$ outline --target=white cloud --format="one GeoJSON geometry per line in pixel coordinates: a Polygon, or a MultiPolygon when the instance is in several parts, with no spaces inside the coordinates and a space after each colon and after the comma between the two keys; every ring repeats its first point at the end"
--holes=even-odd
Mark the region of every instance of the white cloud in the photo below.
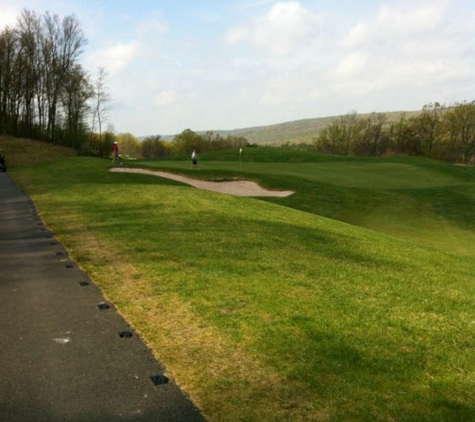
{"type": "Polygon", "coordinates": [[[402,7],[383,5],[380,10],[376,21],[378,29],[395,34],[411,35],[436,28],[443,20],[446,8],[446,1],[431,1],[430,3],[422,4],[414,2],[402,5],[402,7]]]}
{"type": "Polygon", "coordinates": [[[178,100],[178,96],[176,92],[172,89],[170,89],[162,91],[155,95],[153,103],[157,106],[161,107],[166,106],[167,106],[174,103],[178,100]]]}
{"type": "Polygon", "coordinates": [[[343,58],[337,66],[336,72],[339,77],[347,77],[355,74],[359,74],[366,66],[368,62],[368,54],[363,52],[357,52],[359,51],[351,53],[347,56],[343,58]]]}
{"type": "Polygon", "coordinates": [[[227,44],[233,45],[234,44],[238,44],[245,41],[249,38],[250,34],[250,30],[248,28],[244,27],[235,27],[230,29],[225,33],[224,38],[224,42],[227,44]]]}
{"type": "Polygon", "coordinates": [[[444,19],[446,15],[447,3],[445,0],[428,2],[424,1],[420,2],[399,2],[390,6],[383,4],[380,8],[377,15],[370,20],[364,20],[359,22],[352,28],[344,39],[342,45],[347,48],[360,47],[364,47],[374,43],[389,42],[394,39],[413,37],[427,32],[431,32],[444,23],[444,19]]]}
{"type": "Polygon", "coordinates": [[[469,16],[463,17],[448,9],[446,1],[430,3],[420,1],[412,3],[400,1],[372,11],[368,9],[365,15],[351,25],[343,25],[337,19],[329,20],[319,35],[320,42],[308,48],[302,47],[298,57],[294,56],[275,62],[274,68],[268,67],[268,76],[262,83],[260,90],[260,104],[269,108],[279,106],[288,112],[309,109],[313,103],[316,114],[319,108],[323,108],[323,114],[340,113],[353,109],[360,111],[388,111],[398,109],[416,109],[431,101],[449,102],[464,99],[473,84],[474,47],[468,35],[474,31],[469,16]]]}
{"type": "Polygon", "coordinates": [[[18,12],[16,8],[11,8],[6,5],[1,5],[0,22],[0,30],[1,30],[7,27],[13,28],[16,24],[18,16],[18,12]]]}
{"type": "Polygon", "coordinates": [[[352,28],[342,41],[342,46],[345,48],[351,48],[361,46],[363,46],[370,41],[371,36],[370,31],[370,27],[368,22],[360,22],[352,28]]]}
{"type": "Polygon", "coordinates": [[[102,67],[106,70],[109,75],[114,75],[121,72],[125,68],[133,61],[137,54],[140,42],[133,40],[127,43],[119,43],[101,50],[98,50],[90,54],[88,58],[88,62],[97,68],[102,67]]]}
{"type": "Polygon", "coordinates": [[[399,2],[390,6],[382,5],[375,15],[355,24],[342,39],[339,59],[335,66],[336,72],[328,77],[338,86],[343,86],[347,93],[365,88],[370,92],[376,90],[391,89],[410,90],[410,87],[435,85],[450,78],[454,79],[467,77],[467,66],[462,52],[465,48],[467,31],[462,30],[459,35],[453,29],[447,1],[439,1],[399,2]]]}
{"type": "Polygon", "coordinates": [[[265,15],[255,18],[252,22],[229,29],[224,36],[224,41],[228,44],[236,44],[244,42],[248,42],[252,45],[263,49],[274,55],[280,56],[294,51],[318,33],[322,20],[321,16],[310,11],[302,6],[300,2],[294,1],[288,2],[280,2],[273,5],[265,15]]]}
{"type": "Polygon", "coordinates": [[[154,35],[158,35],[160,36],[168,31],[168,26],[163,20],[162,16],[152,16],[147,19],[139,23],[138,28],[138,32],[144,36],[149,37],[154,35]]]}

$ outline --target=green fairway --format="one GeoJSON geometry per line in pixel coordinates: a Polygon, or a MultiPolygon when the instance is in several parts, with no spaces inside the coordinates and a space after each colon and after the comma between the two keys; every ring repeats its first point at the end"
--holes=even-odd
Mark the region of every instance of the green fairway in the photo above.
{"type": "Polygon", "coordinates": [[[475,198],[474,170],[421,160],[397,159],[356,160],[327,157],[258,147],[241,158],[234,151],[199,156],[199,171],[191,172],[189,161],[169,160],[138,162],[133,165],[177,172],[207,179],[247,178],[274,189],[295,190],[289,198],[245,198],[203,191],[170,180],[144,175],[107,172],[109,162],[94,158],[76,157],[12,171],[12,177],[30,193],[49,227],[166,365],[169,373],[188,392],[210,421],[474,421],[475,274],[473,206],[475,198]]]}
{"type": "Polygon", "coordinates": [[[412,241],[440,248],[447,251],[471,255],[475,254],[475,171],[474,167],[466,167],[434,162],[426,159],[406,158],[362,159],[326,156],[313,153],[275,148],[250,148],[240,157],[236,151],[206,154],[200,164],[200,173],[190,173],[188,161],[159,160],[138,162],[137,166],[190,174],[194,177],[224,179],[241,178],[252,179],[264,186],[284,190],[292,190],[297,193],[288,198],[262,198],[268,201],[378,231],[412,241]]]}
{"type": "MultiPolygon", "coordinates": [[[[223,172],[248,173],[267,176],[278,176],[283,179],[288,178],[296,178],[309,181],[351,188],[369,188],[377,190],[396,189],[415,189],[432,188],[456,184],[460,181],[457,177],[409,164],[388,162],[380,162],[375,160],[375,162],[350,162],[296,163],[263,163],[255,162],[245,163],[242,167],[235,163],[211,161],[203,163],[201,167],[202,171],[211,171],[215,170],[223,172]]],[[[144,163],[148,167],[158,167],[164,169],[182,169],[188,167],[181,162],[162,161],[144,163]]]]}

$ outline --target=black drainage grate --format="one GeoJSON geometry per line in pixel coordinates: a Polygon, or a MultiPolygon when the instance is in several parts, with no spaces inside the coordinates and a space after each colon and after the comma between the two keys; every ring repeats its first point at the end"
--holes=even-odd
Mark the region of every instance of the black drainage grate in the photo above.
{"type": "Polygon", "coordinates": [[[56,255],[58,256],[62,256],[65,254],[62,252],[56,252],[56,255]]]}
{"type": "Polygon", "coordinates": [[[79,285],[84,287],[85,286],[89,286],[90,284],[90,283],[86,281],[82,281],[78,283],[80,284],[79,285]]]}
{"type": "Polygon", "coordinates": [[[124,331],[119,332],[119,337],[122,338],[131,338],[133,335],[131,331],[126,330],[124,331]]]}
{"type": "Polygon", "coordinates": [[[65,264],[65,268],[70,269],[74,268],[75,267],[71,264],[67,264],[66,266],[65,264]]]}
{"type": "Polygon", "coordinates": [[[102,303],[101,303],[97,305],[100,311],[101,310],[106,310],[110,308],[110,305],[104,302],[102,303]]]}
{"type": "Polygon", "coordinates": [[[165,375],[159,374],[158,375],[154,375],[150,376],[150,378],[153,384],[156,386],[168,383],[169,380],[165,375]]]}

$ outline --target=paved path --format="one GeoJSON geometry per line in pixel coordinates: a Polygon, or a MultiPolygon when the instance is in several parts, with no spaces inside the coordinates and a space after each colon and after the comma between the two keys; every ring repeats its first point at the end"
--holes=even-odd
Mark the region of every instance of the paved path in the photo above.
{"type": "Polygon", "coordinates": [[[119,421],[136,422],[203,422],[204,418],[174,383],[163,378],[164,370],[111,304],[106,303],[100,291],[82,271],[71,261],[63,247],[43,225],[30,198],[16,187],[7,173],[0,173],[0,422],[114,422],[119,421]]]}

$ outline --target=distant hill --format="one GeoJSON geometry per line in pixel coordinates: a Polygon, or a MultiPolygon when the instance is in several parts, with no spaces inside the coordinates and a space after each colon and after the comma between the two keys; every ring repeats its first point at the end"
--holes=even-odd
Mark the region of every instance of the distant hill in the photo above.
{"type": "MultiPolygon", "coordinates": [[[[250,127],[231,130],[210,130],[211,132],[220,134],[224,136],[230,135],[235,136],[243,136],[252,144],[264,145],[268,144],[297,143],[312,143],[314,138],[317,137],[322,129],[336,121],[343,116],[339,115],[326,117],[303,119],[270,125],[250,127]]],[[[419,114],[421,111],[397,111],[393,112],[385,112],[389,122],[397,121],[403,113],[409,117],[419,114]]],[[[370,112],[366,114],[357,114],[361,119],[370,116],[370,112]]],[[[163,139],[172,140],[175,135],[163,136],[163,139]]],[[[200,134],[205,132],[196,132],[200,134]]]]}
{"type": "Polygon", "coordinates": [[[245,137],[252,144],[281,144],[286,142],[293,143],[301,143],[306,142],[310,144],[322,129],[336,121],[341,116],[331,116],[333,117],[314,118],[304,119],[265,126],[261,126],[238,129],[224,132],[219,132],[224,135],[241,136],[245,137]]]}

